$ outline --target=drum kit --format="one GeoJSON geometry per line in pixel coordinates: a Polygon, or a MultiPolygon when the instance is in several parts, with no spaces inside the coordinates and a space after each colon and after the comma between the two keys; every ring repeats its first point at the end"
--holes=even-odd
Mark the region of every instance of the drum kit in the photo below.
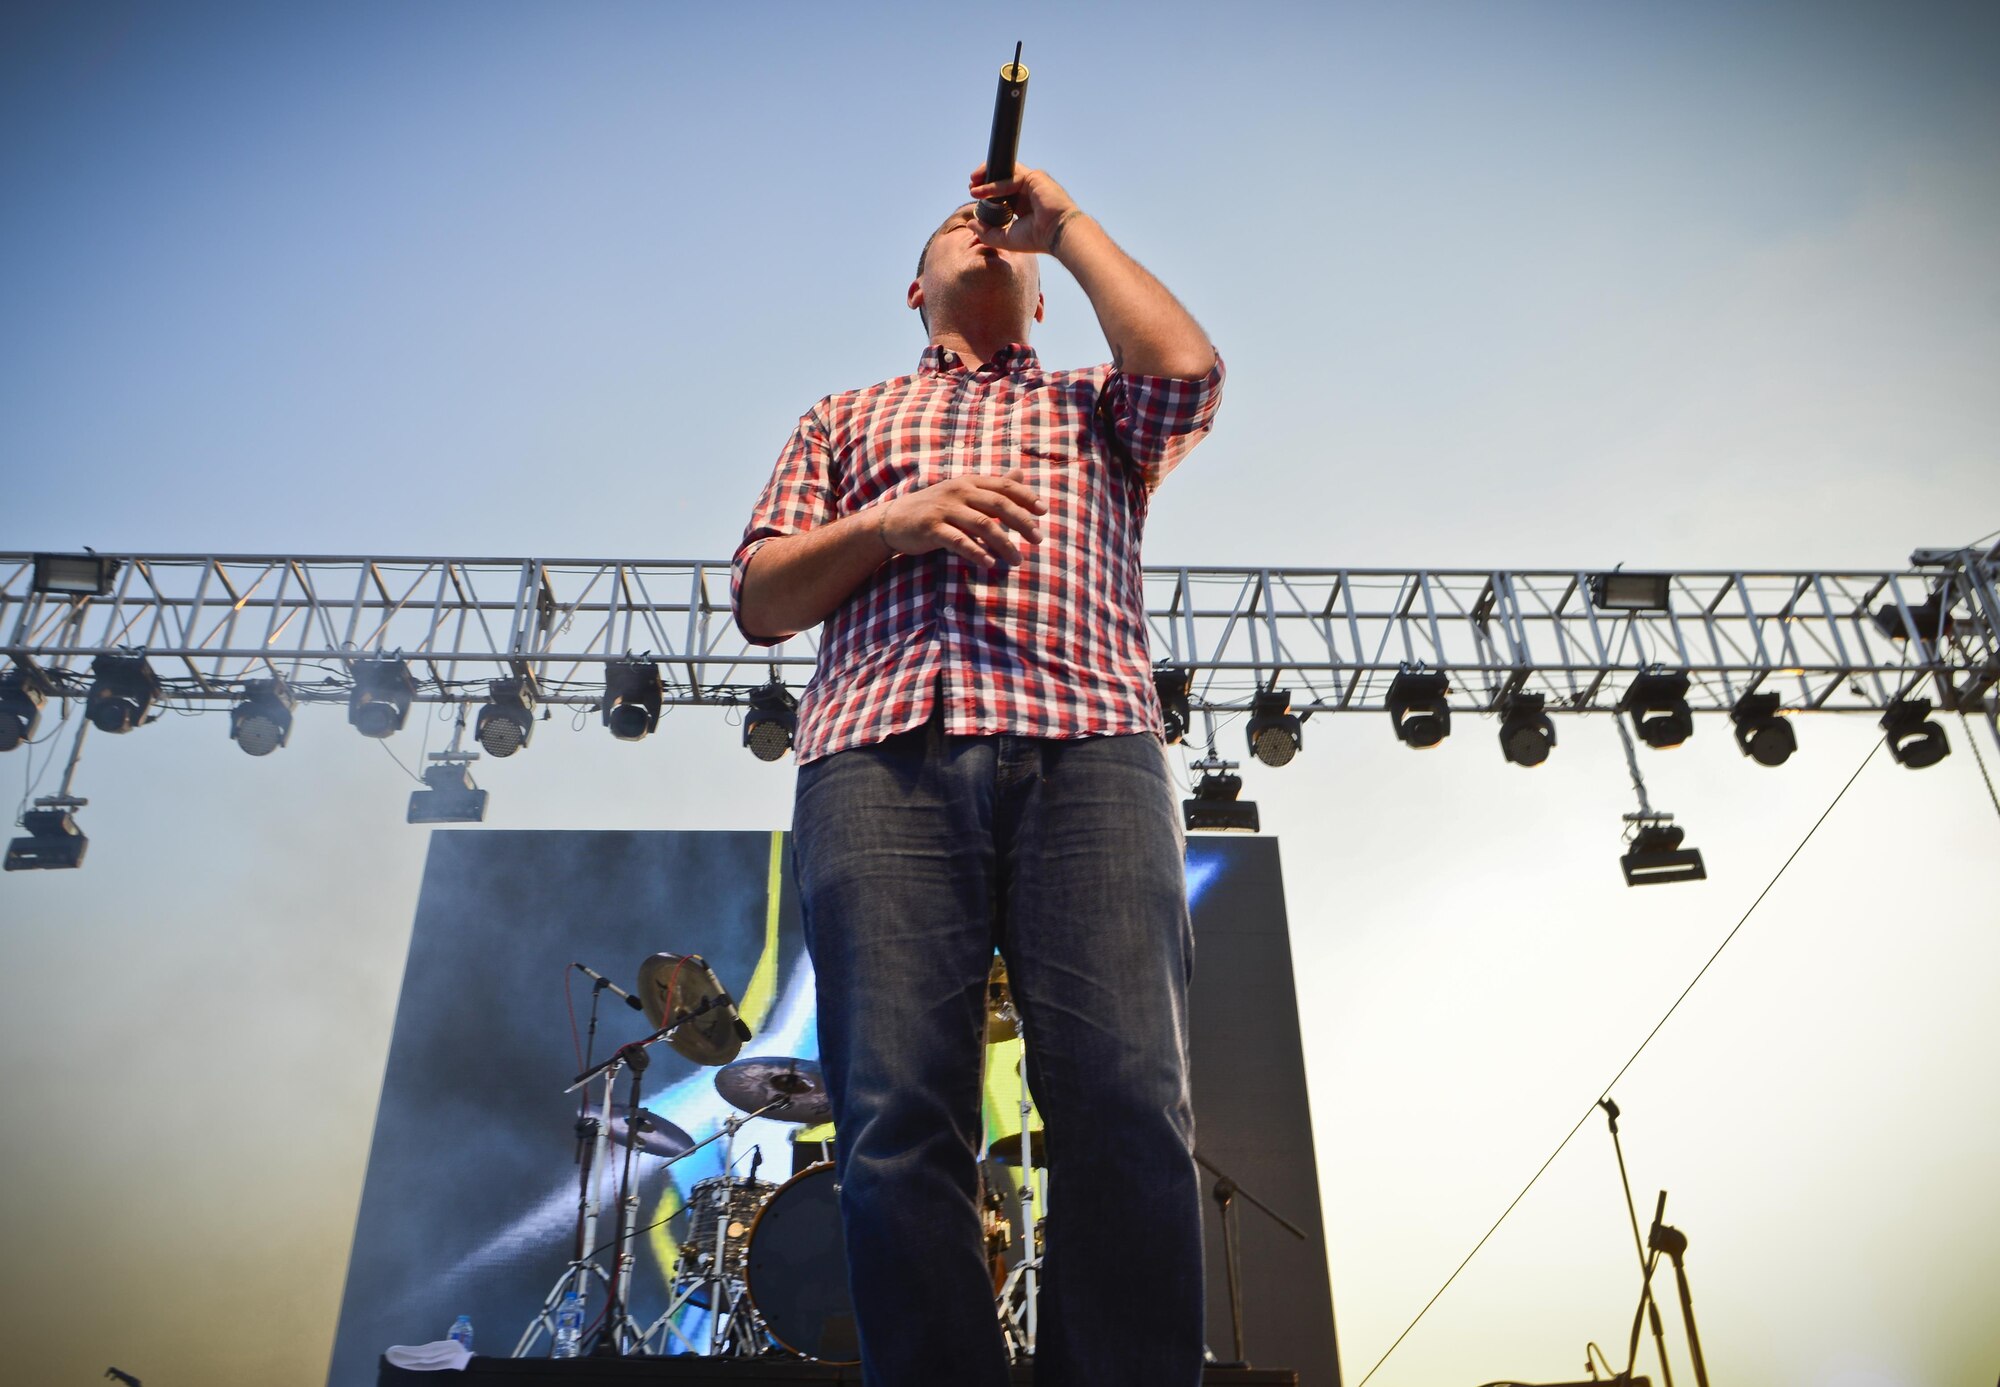
{"type": "MultiPolygon", "coordinates": [[[[779,1056],[736,1057],[750,1034],[709,965],[698,955],[655,954],[641,966],[637,999],[656,1032],[579,1075],[565,1092],[588,1091],[576,1129],[582,1170],[575,1255],[522,1333],[512,1356],[529,1357],[555,1335],[557,1315],[571,1292],[585,1309],[592,1355],[796,1356],[834,1364],[859,1363],[830,1143],[806,1140],[807,1129],[831,1122],[831,1104],[820,1067],[812,1060],[779,1056]],[[628,1309],[639,1233],[634,1157],[647,1154],[671,1165],[719,1141],[722,1174],[696,1181],[666,1223],[679,1226],[678,1255],[664,1310],[643,1328],[628,1309]],[[715,1088],[734,1110],[700,1141],[638,1101],[649,1046],[663,1040],[687,1059],[716,1068],[715,1088]],[[746,1176],[736,1175],[736,1135],[759,1117],[796,1125],[794,1174],[780,1184],[758,1178],[762,1149],[757,1149],[746,1176]],[[623,1162],[613,1238],[599,1246],[600,1174],[623,1162]],[[619,1073],[630,1073],[630,1097],[622,1109],[614,1100],[619,1073]]],[[[1017,1064],[1019,1127],[991,1144],[981,1160],[981,1219],[1003,1337],[1016,1359],[1033,1355],[1042,1240],[1039,1174],[1045,1163],[1043,1132],[1033,1128],[1024,1064],[1017,1064]],[[1019,1227],[1032,1232],[1017,1239],[1009,1203],[1018,1200],[1019,1227]],[[1021,1171],[1018,1192],[1009,1168],[1021,1171]]],[[[1002,961],[996,957],[988,983],[987,1052],[1021,1034],[1002,961]]],[[[603,989],[631,995],[585,968],[603,989]]]]}

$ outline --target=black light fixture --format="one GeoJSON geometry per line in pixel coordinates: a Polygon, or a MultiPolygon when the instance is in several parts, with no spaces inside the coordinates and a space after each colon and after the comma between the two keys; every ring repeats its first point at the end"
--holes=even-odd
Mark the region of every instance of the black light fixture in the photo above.
{"type": "Polygon", "coordinates": [[[1208,768],[1194,787],[1192,797],[1183,801],[1184,825],[1188,831],[1231,831],[1256,833],[1261,829],[1258,808],[1254,802],[1239,800],[1242,782],[1229,763],[1211,761],[1196,764],[1208,768]]]}
{"type": "Polygon", "coordinates": [[[1557,741],[1555,727],[1545,711],[1545,695],[1516,691],[1502,702],[1502,720],[1498,735],[1505,759],[1511,763],[1527,767],[1538,767],[1547,760],[1557,741]]]}
{"type": "Polygon", "coordinates": [[[469,770],[470,756],[450,753],[433,753],[434,763],[423,771],[422,778],[427,788],[411,794],[405,821],[411,824],[433,823],[478,822],[483,820],[488,798],[487,792],[475,786],[469,770]]]}
{"type": "Polygon", "coordinates": [[[1640,673],[1628,687],[1619,705],[1619,710],[1628,713],[1641,740],[1655,749],[1678,747],[1693,734],[1692,711],[1686,697],[1691,682],[1687,671],[1654,669],[1640,673]]]}
{"type": "Polygon", "coordinates": [[[1872,622],[1883,635],[1893,641],[1902,642],[1913,636],[1937,644],[1953,633],[1955,623],[1939,592],[1932,592],[1925,600],[1908,608],[1909,618],[1907,622],[1895,601],[1884,603],[1872,613],[1872,622]]]}
{"type": "Polygon", "coordinates": [[[480,708],[475,725],[475,738],[488,754],[497,758],[509,757],[529,743],[535,723],[534,712],[535,694],[532,680],[523,676],[489,682],[489,703],[480,708]]]}
{"type": "Polygon", "coordinates": [[[287,744],[293,727],[293,711],[297,701],[282,677],[267,680],[251,681],[244,686],[245,699],[231,710],[230,735],[245,753],[254,756],[265,756],[287,744]]]}
{"type": "Polygon", "coordinates": [[[1415,750],[1434,747],[1450,735],[1450,711],[1446,700],[1449,689],[1448,677],[1444,673],[1402,670],[1392,681],[1385,700],[1398,738],[1415,750]]]}
{"type": "Polygon", "coordinates": [[[1778,693],[1747,693],[1737,701],[1731,712],[1735,738],[1742,752],[1761,765],[1773,767],[1784,764],[1797,749],[1796,736],[1788,718],[1782,717],[1778,693]]]}
{"type": "Polygon", "coordinates": [[[37,728],[48,691],[45,682],[36,672],[21,666],[16,666],[0,676],[0,752],[10,751],[32,740],[37,728]]]}
{"type": "Polygon", "coordinates": [[[36,553],[33,557],[32,590],[36,593],[71,597],[107,595],[119,567],[119,560],[87,552],[83,554],[36,553]]]}
{"type": "Polygon", "coordinates": [[[415,682],[407,663],[401,659],[380,658],[356,661],[352,666],[353,685],[349,701],[349,721],[361,733],[372,738],[387,739],[404,726],[416,692],[415,682]]]}
{"type": "Polygon", "coordinates": [[[86,698],[85,713],[93,726],[106,733],[122,734],[129,732],[143,723],[152,704],[161,696],[162,688],[159,678],[143,655],[97,655],[92,664],[94,679],[86,698]]]}
{"type": "Polygon", "coordinates": [[[1944,727],[1928,718],[1933,706],[1927,698],[1899,698],[1890,704],[1879,724],[1885,732],[1891,754],[1898,763],[1908,768],[1919,769],[1935,765],[1951,753],[1944,727]]]}
{"type": "Polygon", "coordinates": [[[66,804],[41,801],[22,816],[27,835],[10,841],[4,860],[4,871],[80,868],[89,840],[76,824],[67,804],[82,803],[72,800],[66,804]]]}
{"type": "Polygon", "coordinates": [[[1162,712],[1164,743],[1171,745],[1183,742],[1191,723],[1191,705],[1190,700],[1193,671],[1189,668],[1161,665],[1153,670],[1154,687],[1162,712]]]}
{"type": "Polygon", "coordinates": [[[1593,605],[1601,610],[1626,611],[1668,611],[1670,606],[1671,574],[1615,571],[1590,574],[1588,581],[1593,605]]]}
{"type": "Polygon", "coordinates": [[[1705,869],[1699,850],[1683,847],[1685,831],[1672,823],[1670,815],[1635,815],[1626,817],[1636,825],[1627,850],[1619,860],[1627,887],[1649,884],[1664,884],[1705,879],[1705,869]]]}
{"type": "Polygon", "coordinates": [[[1288,764],[1302,748],[1302,721],[1290,712],[1291,698],[1288,690],[1274,689],[1254,694],[1246,734],[1250,753],[1261,763],[1274,768],[1288,764]]]}
{"type": "Polygon", "coordinates": [[[612,662],[607,668],[605,697],[601,706],[602,720],[615,738],[627,741],[641,740],[657,729],[663,700],[662,680],[657,664],[642,659],[612,662]]]}
{"type": "Polygon", "coordinates": [[[796,721],[796,700],[782,684],[773,682],[749,694],[749,709],[743,722],[743,743],[761,761],[774,762],[780,759],[792,748],[796,721]]]}

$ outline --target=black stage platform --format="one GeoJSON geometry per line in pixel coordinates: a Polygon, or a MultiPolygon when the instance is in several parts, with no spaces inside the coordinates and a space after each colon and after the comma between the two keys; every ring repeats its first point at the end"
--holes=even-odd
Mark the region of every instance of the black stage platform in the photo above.
{"type": "MultiPolygon", "coordinates": [[[[461,1375],[411,1371],[380,1364],[379,1387],[405,1387],[409,1384],[492,1381],[523,1387],[577,1383],[673,1383],[688,1387],[756,1387],[760,1384],[861,1384],[860,1367],[780,1360],[724,1359],[691,1356],[571,1360],[490,1358],[474,1356],[461,1375]]],[[[1204,1387],[1296,1387],[1298,1377],[1295,1371],[1209,1367],[1204,1374],[1204,1387]]],[[[1012,1382],[1028,1387],[1034,1382],[1033,1367],[1019,1366],[1012,1370],[1012,1382]]]]}

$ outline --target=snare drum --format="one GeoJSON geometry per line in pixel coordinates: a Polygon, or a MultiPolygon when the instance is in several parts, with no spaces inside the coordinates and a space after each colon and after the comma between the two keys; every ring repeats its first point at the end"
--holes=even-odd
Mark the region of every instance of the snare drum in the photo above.
{"type": "Polygon", "coordinates": [[[750,1230],[746,1283],[749,1297],[771,1337],[784,1348],[807,1357],[835,1364],[859,1364],[860,1356],[849,1288],[833,1163],[814,1165],[778,1188],[764,1204],[750,1230]]]}
{"type": "Polygon", "coordinates": [[[720,1274],[736,1280],[742,1276],[748,1250],[747,1237],[760,1209],[778,1187],[769,1182],[720,1175],[694,1183],[685,1206],[688,1217],[687,1235],[681,1241],[681,1274],[711,1274],[715,1248],[725,1235],[727,1245],[720,1274]]]}

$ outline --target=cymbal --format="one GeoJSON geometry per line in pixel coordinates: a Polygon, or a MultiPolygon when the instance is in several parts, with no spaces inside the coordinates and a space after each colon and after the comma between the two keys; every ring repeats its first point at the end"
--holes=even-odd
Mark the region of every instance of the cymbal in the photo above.
{"type": "MultiPolygon", "coordinates": [[[[1019,1165],[1021,1157],[1021,1142],[1019,1132],[994,1138],[988,1149],[987,1158],[1008,1165],[1019,1165]]],[[[1033,1166],[1046,1168],[1045,1131],[1040,1128],[1034,1128],[1029,1131],[1030,1160],[1033,1166]]]]}
{"type": "MultiPolygon", "coordinates": [[[[708,963],[698,955],[656,953],[641,963],[637,992],[646,1017],[657,1028],[666,1026],[672,1019],[693,1013],[706,1000],[725,993],[708,963]]],[[[689,1022],[669,1037],[667,1043],[683,1056],[701,1065],[723,1065],[737,1057],[748,1029],[739,1033],[728,1009],[717,1007],[689,1022]]]]}
{"type": "Polygon", "coordinates": [[[723,1067],[714,1079],[719,1093],[740,1111],[753,1112],[781,1098],[789,1102],[762,1115],[775,1120],[811,1124],[823,1123],[831,1119],[831,1108],[820,1065],[815,1061],[786,1057],[757,1057],[738,1060],[723,1067]]]}
{"type": "MultiPolygon", "coordinates": [[[[649,1110],[640,1109],[636,1150],[642,1153],[669,1159],[680,1156],[693,1149],[694,1141],[685,1131],[663,1117],[649,1110]]],[[[613,1145],[621,1152],[625,1145],[628,1127],[627,1114],[614,1112],[610,1122],[610,1135],[613,1145]]]]}
{"type": "Polygon", "coordinates": [[[987,996],[986,1043],[990,1045],[1014,1039],[1019,1036],[1018,1016],[1013,1006],[1005,959],[996,953],[988,977],[987,996]]]}

